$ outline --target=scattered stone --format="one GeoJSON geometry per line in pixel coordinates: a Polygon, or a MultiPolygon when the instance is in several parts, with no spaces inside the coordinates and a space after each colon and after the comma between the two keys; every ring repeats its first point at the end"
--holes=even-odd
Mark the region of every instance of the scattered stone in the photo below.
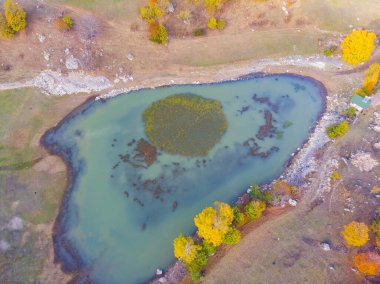
{"type": "Polygon", "coordinates": [[[163,273],[163,271],[159,269],[156,269],[156,275],[162,275],[163,273]]]}
{"type": "Polygon", "coordinates": [[[45,60],[48,61],[50,60],[50,53],[46,51],[42,51],[44,52],[42,53],[45,60]]]}
{"type": "Polygon", "coordinates": [[[331,270],[334,271],[335,270],[335,266],[332,264],[331,264],[327,267],[331,270]]]}
{"type": "Polygon", "coordinates": [[[164,277],[160,277],[162,278],[159,278],[158,282],[161,283],[167,283],[167,279],[164,277]]]}
{"type": "Polygon", "coordinates": [[[380,142],[376,143],[374,143],[373,146],[376,150],[380,150],[380,142]]]}
{"type": "Polygon", "coordinates": [[[322,250],[326,251],[330,251],[331,249],[330,244],[326,242],[322,242],[321,244],[320,242],[320,248],[321,246],[322,250]]]}
{"type": "Polygon", "coordinates": [[[79,68],[79,63],[78,59],[76,59],[71,53],[66,59],[65,64],[66,68],[70,70],[75,70],[79,68]]]}
{"type": "Polygon", "coordinates": [[[350,162],[361,171],[364,172],[369,172],[374,168],[379,165],[379,162],[373,158],[371,157],[370,153],[358,152],[355,154],[351,156],[350,162]]]}
{"type": "Polygon", "coordinates": [[[297,206],[297,201],[290,198],[288,201],[289,205],[293,206],[293,207],[297,206]]]}
{"type": "Polygon", "coordinates": [[[37,37],[40,43],[43,43],[45,41],[46,37],[42,34],[37,34],[37,37]]]}
{"type": "Polygon", "coordinates": [[[4,252],[10,249],[11,246],[10,245],[7,241],[3,240],[0,240],[0,251],[4,252]]]}
{"type": "Polygon", "coordinates": [[[130,52],[127,56],[127,59],[131,61],[136,57],[131,53],[130,52]]]}
{"type": "Polygon", "coordinates": [[[9,222],[7,226],[8,229],[13,231],[22,230],[23,228],[23,220],[19,217],[16,216],[12,218],[9,222]]]}
{"type": "Polygon", "coordinates": [[[172,2],[170,2],[168,7],[168,11],[171,13],[174,13],[175,10],[174,5],[172,2]]]}

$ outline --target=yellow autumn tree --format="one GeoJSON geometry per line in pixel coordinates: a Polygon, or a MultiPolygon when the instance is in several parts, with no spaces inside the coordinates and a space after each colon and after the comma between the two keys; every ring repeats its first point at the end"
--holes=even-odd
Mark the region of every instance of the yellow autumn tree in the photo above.
{"type": "Polygon", "coordinates": [[[357,269],[362,273],[368,275],[378,275],[380,272],[380,257],[377,253],[373,252],[370,252],[366,253],[360,253],[354,257],[354,264],[357,269]]]}
{"type": "Polygon", "coordinates": [[[225,235],[229,230],[230,226],[232,223],[234,217],[232,209],[228,204],[221,202],[215,202],[215,206],[205,208],[202,212],[195,216],[194,220],[195,224],[198,229],[198,234],[205,239],[205,241],[214,245],[215,246],[219,246],[223,241],[225,235]]]}
{"type": "Polygon", "coordinates": [[[369,232],[368,226],[364,223],[356,222],[354,221],[349,224],[345,226],[344,225],[344,230],[341,232],[346,241],[348,245],[357,246],[362,246],[366,244],[369,239],[368,230],[369,232]]]}
{"type": "Polygon", "coordinates": [[[201,246],[195,244],[191,236],[185,237],[181,234],[173,241],[174,251],[174,256],[179,259],[184,261],[185,263],[189,263],[193,261],[197,255],[198,251],[201,250],[201,246]]]}
{"type": "Polygon", "coordinates": [[[12,0],[7,0],[4,4],[3,6],[6,20],[9,27],[16,32],[17,32],[25,28],[27,23],[26,20],[26,14],[22,7],[16,3],[12,0]]]}
{"type": "Polygon", "coordinates": [[[373,51],[375,47],[375,41],[376,37],[375,33],[364,30],[354,30],[352,33],[346,36],[342,43],[342,60],[343,60],[350,64],[355,65],[365,62],[369,60],[373,51]]]}

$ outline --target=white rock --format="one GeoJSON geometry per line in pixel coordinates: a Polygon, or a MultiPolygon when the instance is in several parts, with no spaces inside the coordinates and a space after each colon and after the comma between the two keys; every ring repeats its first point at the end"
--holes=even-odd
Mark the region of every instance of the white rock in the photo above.
{"type": "Polygon", "coordinates": [[[127,59],[131,61],[136,57],[131,53],[130,52],[127,56],[127,59]]]}
{"type": "Polygon", "coordinates": [[[7,226],[8,229],[14,231],[18,230],[22,230],[23,228],[23,220],[19,217],[16,216],[12,218],[9,222],[7,226]]]}
{"type": "Polygon", "coordinates": [[[326,251],[330,251],[331,249],[330,245],[327,243],[321,243],[320,245],[323,250],[326,251]]]}
{"type": "Polygon", "coordinates": [[[72,55],[70,54],[66,59],[65,64],[66,68],[70,70],[75,70],[79,68],[79,63],[78,59],[77,59],[72,55]]]}
{"type": "Polygon", "coordinates": [[[163,271],[159,269],[156,269],[156,275],[162,275],[163,271]]]}
{"type": "Polygon", "coordinates": [[[159,278],[158,282],[161,283],[167,283],[167,279],[164,277],[160,277],[162,278],[159,278]]]}
{"type": "Polygon", "coordinates": [[[4,252],[10,249],[10,247],[11,247],[9,243],[4,240],[0,240],[0,251],[3,251],[4,252]]]}
{"type": "Polygon", "coordinates": [[[45,60],[48,61],[50,60],[50,53],[46,51],[42,51],[44,52],[42,53],[45,60]]]}
{"type": "Polygon", "coordinates": [[[45,41],[46,37],[42,34],[37,34],[38,39],[40,43],[43,43],[45,41]]]}
{"type": "Polygon", "coordinates": [[[289,204],[294,207],[297,206],[297,201],[290,198],[288,201],[289,204]]]}

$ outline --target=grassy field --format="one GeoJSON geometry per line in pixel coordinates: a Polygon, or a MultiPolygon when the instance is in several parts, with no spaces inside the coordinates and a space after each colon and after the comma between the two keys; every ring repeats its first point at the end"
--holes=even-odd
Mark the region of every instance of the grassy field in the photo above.
{"type": "Polygon", "coordinates": [[[59,120],[70,107],[62,108],[63,101],[74,102],[84,100],[79,98],[73,100],[69,98],[55,97],[47,97],[35,89],[20,89],[0,92],[1,119],[0,132],[0,240],[9,244],[11,248],[1,252],[0,261],[0,283],[34,283],[39,277],[50,253],[52,239],[50,230],[41,230],[39,226],[50,228],[57,214],[67,178],[64,165],[58,158],[52,162],[51,157],[49,164],[44,166],[48,154],[39,144],[39,139],[43,132],[59,120]],[[23,228],[19,230],[11,230],[7,225],[13,217],[20,217],[23,221],[23,228]],[[35,164],[36,159],[42,159],[39,163],[35,164]]]}

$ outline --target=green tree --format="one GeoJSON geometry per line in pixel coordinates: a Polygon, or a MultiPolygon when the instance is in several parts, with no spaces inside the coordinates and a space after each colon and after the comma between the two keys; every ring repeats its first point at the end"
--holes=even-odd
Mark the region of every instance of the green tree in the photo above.
{"type": "Polygon", "coordinates": [[[26,14],[22,7],[16,3],[12,0],[7,0],[3,5],[5,16],[8,26],[16,32],[17,32],[25,28],[27,23],[26,20],[26,14]]]}
{"type": "Polygon", "coordinates": [[[241,239],[241,235],[240,231],[233,227],[231,227],[229,231],[225,234],[224,238],[223,243],[230,245],[235,245],[239,243],[241,239]]]}
{"type": "Polygon", "coordinates": [[[262,215],[263,211],[265,211],[266,207],[266,203],[262,201],[252,201],[248,203],[244,208],[245,213],[246,213],[249,220],[253,221],[257,219],[262,215]]]}
{"type": "Polygon", "coordinates": [[[335,124],[332,125],[327,128],[327,132],[328,136],[332,139],[337,137],[341,137],[342,136],[348,131],[349,127],[348,120],[347,122],[346,120],[339,123],[335,124]]]}

